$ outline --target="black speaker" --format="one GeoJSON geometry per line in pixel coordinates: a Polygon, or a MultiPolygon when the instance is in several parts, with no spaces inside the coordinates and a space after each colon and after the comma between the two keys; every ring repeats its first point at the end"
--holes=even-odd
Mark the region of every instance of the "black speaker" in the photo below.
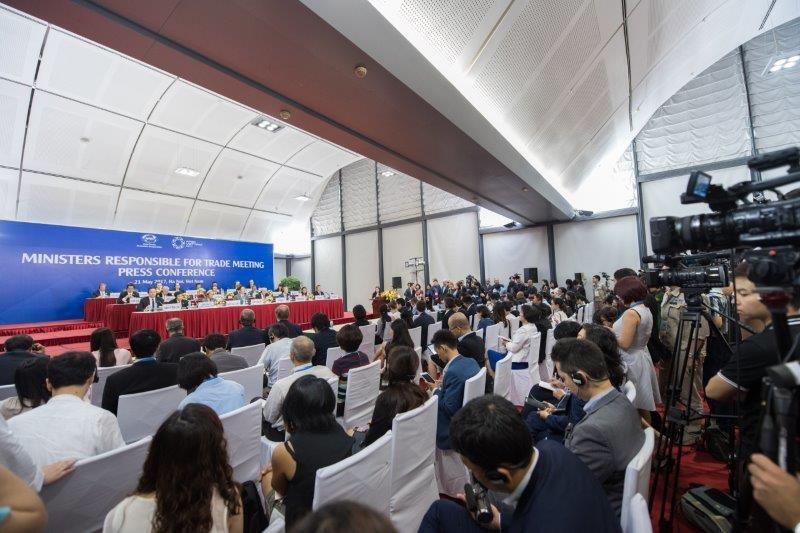
{"type": "Polygon", "coordinates": [[[533,267],[523,268],[524,279],[522,280],[526,282],[531,279],[534,283],[538,283],[538,269],[533,267]]]}
{"type": "Polygon", "coordinates": [[[574,276],[574,282],[578,282],[583,283],[582,273],[575,273],[574,276]]]}
{"type": "Polygon", "coordinates": [[[397,276],[399,277],[393,277],[392,280],[392,288],[394,289],[398,289],[402,288],[402,284],[401,277],[397,276]]]}

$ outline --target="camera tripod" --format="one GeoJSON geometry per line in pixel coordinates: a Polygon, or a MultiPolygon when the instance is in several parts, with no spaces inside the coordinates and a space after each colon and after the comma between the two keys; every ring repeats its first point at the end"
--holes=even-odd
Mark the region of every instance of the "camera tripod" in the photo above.
{"type": "MultiPolygon", "coordinates": [[[[677,501],[678,485],[683,454],[682,443],[687,425],[698,420],[723,419],[735,419],[735,415],[716,415],[692,408],[692,398],[695,391],[695,375],[699,361],[700,321],[706,319],[712,334],[722,339],[728,351],[732,353],[731,347],[714,323],[712,317],[705,311],[701,296],[702,291],[695,289],[684,289],[686,308],[682,310],[674,344],[672,359],[665,401],[665,417],[657,443],[656,452],[656,466],[650,491],[649,507],[652,508],[659,482],[663,481],[664,490],[661,495],[661,507],[659,519],[659,527],[662,532],[670,531],[677,501]],[[684,399],[682,394],[685,379],[688,379],[688,393],[684,399]],[[688,327],[688,341],[682,350],[682,340],[688,327]],[[676,456],[673,460],[673,450],[678,442],[676,456]]],[[[732,445],[729,457],[729,483],[732,489],[736,486],[735,475],[735,456],[732,445]]],[[[730,433],[730,442],[734,443],[734,428],[731,424],[730,433]]]]}

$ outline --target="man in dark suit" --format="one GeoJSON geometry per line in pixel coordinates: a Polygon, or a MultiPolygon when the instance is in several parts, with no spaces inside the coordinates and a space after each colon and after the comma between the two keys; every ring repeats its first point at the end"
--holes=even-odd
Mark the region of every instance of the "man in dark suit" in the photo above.
{"type": "Polygon", "coordinates": [[[91,296],[92,298],[107,297],[109,296],[109,293],[107,289],[106,283],[102,282],[100,282],[98,287],[99,288],[92,292],[91,296]]]}
{"type": "Polygon", "coordinates": [[[457,312],[455,299],[451,296],[446,296],[443,298],[445,309],[442,319],[442,329],[447,330],[449,327],[449,318],[457,312]]]}
{"type": "Polygon", "coordinates": [[[470,328],[474,328],[474,324],[477,306],[474,301],[473,296],[467,293],[463,293],[461,301],[462,301],[462,306],[461,311],[468,319],[470,328]]]}
{"type": "Polygon", "coordinates": [[[148,290],[148,295],[142,298],[139,303],[137,309],[139,312],[147,310],[152,311],[156,310],[163,305],[163,300],[162,296],[158,294],[156,287],[150,287],[148,290]]]}
{"type": "Polygon", "coordinates": [[[338,347],[338,343],[336,339],[336,332],[330,328],[330,320],[326,314],[318,312],[311,317],[311,325],[315,332],[312,337],[315,347],[315,354],[312,360],[313,365],[326,365],[328,348],[334,347],[338,347]]]}
{"type": "Polygon", "coordinates": [[[47,357],[42,354],[33,353],[33,349],[35,344],[33,338],[28,335],[16,335],[7,339],[4,345],[5,352],[0,354],[0,385],[13,385],[16,368],[24,362],[39,357],[47,357]]]}
{"type": "Polygon", "coordinates": [[[243,309],[240,314],[239,322],[242,328],[229,332],[226,350],[239,347],[251,346],[259,344],[268,344],[268,340],[266,332],[254,326],[256,316],[252,309],[243,309]]]}
{"type": "Polygon", "coordinates": [[[475,533],[501,529],[513,533],[536,531],[550,532],[585,531],[620,532],[620,524],[607,501],[603,497],[602,488],[586,466],[560,444],[545,440],[534,447],[530,435],[512,403],[498,396],[487,395],[471,401],[454,416],[449,428],[453,447],[479,484],[489,490],[509,494],[500,504],[490,506],[493,514],[491,524],[479,525],[464,507],[452,501],[436,500],[425,514],[419,529],[421,533],[443,532],[448,533],[475,533]]]}
{"type": "Polygon", "coordinates": [[[427,346],[428,342],[428,326],[436,322],[433,317],[426,313],[426,306],[424,301],[417,301],[416,308],[418,312],[417,316],[413,321],[413,327],[421,327],[421,345],[423,348],[427,346]]]}
{"type": "Polygon", "coordinates": [[[562,339],[556,343],[551,356],[561,379],[571,392],[586,402],[583,408],[586,414],[565,436],[564,445],[586,464],[601,484],[618,519],[621,509],[626,467],[643,446],[645,437],[637,410],[624,395],[611,385],[603,353],[594,343],[583,339],[562,339]]]}
{"type": "Polygon", "coordinates": [[[130,346],[135,358],[134,363],[128,368],[116,372],[108,376],[103,393],[102,407],[116,415],[120,396],[164,388],[177,384],[177,364],[156,362],[154,354],[159,345],[161,338],[155,330],[139,330],[130,336],[130,346]]]}
{"type": "Polygon", "coordinates": [[[126,285],[125,291],[121,292],[116,302],[118,304],[125,304],[130,303],[130,298],[139,298],[139,293],[135,290],[135,286],[130,283],[126,285]]]}
{"type": "MultiPolygon", "coordinates": [[[[482,336],[475,332],[471,331],[469,322],[465,315],[459,312],[452,315],[449,320],[449,330],[457,337],[458,341],[457,349],[459,354],[472,359],[478,364],[479,368],[483,368],[486,362],[485,349],[485,344],[482,336]]],[[[492,377],[487,375],[485,392],[492,393],[494,385],[492,377]]]]}
{"type": "Polygon", "coordinates": [[[183,321],[179,318],[171,318],[166,321],[166,329],[169,335],[169,338],[160,343],[154,355],[158,361],[164,363],[178,363],[181,357],[190,353],[200,352],[201,346],[195,338],[187,337],[183,334],[183,321]]]}
{"type": "Polygon", "coordinates": [[[289,320],[290,312],[288,305],[279,305],[275,311],[277,321],[287,327],[289,338],[295,338],[303,334],[302,328],[289,320]]]}

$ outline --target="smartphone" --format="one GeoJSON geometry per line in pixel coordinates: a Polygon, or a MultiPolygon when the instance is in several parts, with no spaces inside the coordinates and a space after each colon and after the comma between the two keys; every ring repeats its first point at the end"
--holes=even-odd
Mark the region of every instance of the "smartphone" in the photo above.
{"type": "Polygon", "coordinates": [[[438,355],[435,350],[434,344],[430,344],[427,346],[427,350],[430,354],[439,356],[438,355]]]}
{"type": "Polygon", "coordinates": [[[422,372],[421,375],[422,379],[423,379],[427,382],[432,384],[436,382],[435,381],[427,372],[422,372]]]}
{"type": "Polygon", "coordinates": [[[498,338],[507,342],[510,342],[511,340],[510,338],[503,336],[498,335],[498,338]]]}

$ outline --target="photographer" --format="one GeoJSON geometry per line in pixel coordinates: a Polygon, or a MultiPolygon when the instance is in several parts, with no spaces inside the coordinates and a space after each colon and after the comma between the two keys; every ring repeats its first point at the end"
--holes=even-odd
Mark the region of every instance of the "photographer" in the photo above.
{"type": "Polygon", "coordinates": [[[496,395],[486,395],[471,401],[456,414],[450,425],[452,444],[477,482],[486,489],[509,494],[500,505],[502,511],[479,497],[471,512],[452,501],[439,500],[433,503],[422,520],[419,532],[478,532],[486,529],[516,532],[570,532],[579,531],[618,532],[620,526],[598,482],[584,464],[560,444],[544,441],[534,447],[529,433],[512,403],[496,395]],[[486,515],[487,522],[479,524],[477,518],[486,515]],[[485,505],[491,513],[479,513],[485,505]]]}

